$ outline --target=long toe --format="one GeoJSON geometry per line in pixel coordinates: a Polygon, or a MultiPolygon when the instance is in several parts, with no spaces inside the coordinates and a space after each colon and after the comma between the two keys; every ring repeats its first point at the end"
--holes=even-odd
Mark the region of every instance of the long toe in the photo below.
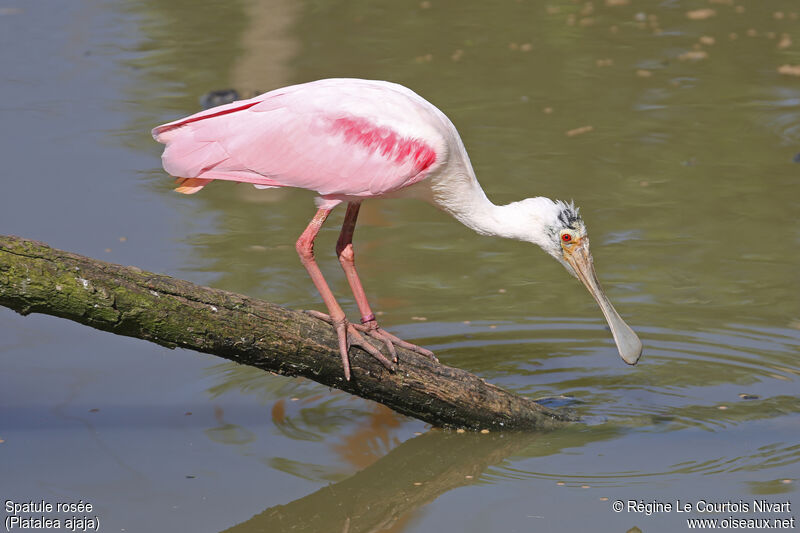
{"type": "Polygon", "coordinates": [[[308,315],[328,323],[329,324],[333,325],[334,323],[333,319],[327,314],[319,311],[313,310],[306,310],[302,312],[304,312],[308,315]]]}
{"type": "Polygon", "coordinates": [[[391,339],[386,336],[377,336],[371,335],[376,338],[377,338],[383,342],[391,356],[394,363],[398,363],[398,358],[395,347],[391,339]]]}
{"type": "Polygon", "coordinates": [[[391,334],[388,334],[392,340],[397,345],[426,357],[437,363],[439,363],[438,359],[432,351],[420,346],[410,343],[398,338],[391,334]]]}
{"type": "MultiPolygon", "coordinates": [[[[337,333],[339,348],[346,380],[350,381],[351,371],[348,352],[350,346],[356,346],[362,349],[371,355],[392,372],[396,371],[396,366],[358,332],[368,333],[367,329],[360,325],[352,324],[345,320],[339,321],[334,320],[330,315],[314,310],[307,310],[305,314],[314,317],[334,326],[337,333]]],[[[382,337],[374,337],[386,344],[389,351],[395,359],[396,363],[396,352],[393,346],[382,337]]]]}
{"type": "Polygon", "coordinates": [[[366,351],[381,363],[389,370],[393,372],[396,370],[395,365],[388,359],[376,348],[360,334],[353,324],[348,324],[348,329],[349,333],[348,337],[351,345],[357,346],[366,351]]]}
{"type": "Polygon", "coordinates": [[[426,348],[407,342],[390,333],[376,325],[353,325],[360,331],[384,343],[397,362],[397,355],[394,346],[398,346],[426,357],[437,363],[439,362],[434,353],[426,348]]]}
{"type": "Polygon", "coordinates": [[[335,324],[335,326],[338,338],[339,349],[342,361],[345,378],[349,382],[351,375],[348,351],[349,349],[347,326],[346,322],[335,324]]]}
{"type": "Polygon", "coordinates": [[[325,322],[333,326],[336,332],[338,339],[338,345],[343,367],[345,379],[349,381],[351,377],[351,372],[348,352],[351,339],[349,333],[350,325],[346,320],[338,321],[334,320],[330,315],[314,310],[306,310],[305,313],[309,315],[325,322]]]}

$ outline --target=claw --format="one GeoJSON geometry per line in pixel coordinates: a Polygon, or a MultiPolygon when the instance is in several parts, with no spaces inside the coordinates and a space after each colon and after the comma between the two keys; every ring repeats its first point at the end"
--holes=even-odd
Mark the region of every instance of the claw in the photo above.
{"type": "Polygon", "coordinates": [[[348,340],[350,341],[350,345],[354,345],[359,347],[366,351],[384,365],[388,370],[392,371],[396,370],[395,366],[377,349],[359,334],[352,324],[347,324],[348,331],[348,340]]]}
{"type": "Polygon", "coordinates": [[[427,349],[403,340],[390,333],[378,326],[377,322],[373,320],[362,325],[352,324],[356,329],[384,343],[397,362],[397,357],[394,345],[396,345],[430,359],[434,362],[439,363],[438,359],[433,352],[427,349]]]}
{"type": "MultiPolygon", "coordinates": [[[[317,311],[309,310],[306,313],[327,323],[333,325],[336,331],[339,342],[339,349],[343,364],[345,379],[349,382],[351,375],[348,352],[350,346],[356,346],[362,349],[374,357],[390,371],[394,372],[397,368],[383,354],[365,339],[359,332],[359,328],[354,324],[350,323],[345,319],[338,321],[334,320],[328,315],[317,311]]],[[[394,353],[394,347],[389,351],[394,353]]],[[[395,353],[395,362],[397,361],[395,353]]]]}
{"type": "Polygon", "coordinates": [[[323,313],[315,310],[305,310],[304,312],[310,316],[317,318],[326,322],[333,325],[333,321],[328,314],[323,313]]]}
{"type": "Polygon", "coordinates": [[[375,320],[370,321],[362,324],[354,324],[354,327],[360,331],[370,336],[383,343],[392,357],[394,362],[398,363],[398,358],[391,334],[389,334],[380,328],[375,320]]]}
{"type": "Polygon", "coordinates": [[[335,329],[337,333],[340,352],[343,366],[344,374],[346,381],[350,381],[351,374],[348,354],[349,346],[349,338],[347,334],[347,325],[346,320],[338,323],[334,323],[335,329]]]}
{"type": "Polygon", "coordinates": [[[384,343],[387,348],[387,349],[392,356],[393,361],[396,363],[399,361],[398,358],[396,351],[393,344],[391,340],[387,338],[387,339],[384,340],[384,343]]]}

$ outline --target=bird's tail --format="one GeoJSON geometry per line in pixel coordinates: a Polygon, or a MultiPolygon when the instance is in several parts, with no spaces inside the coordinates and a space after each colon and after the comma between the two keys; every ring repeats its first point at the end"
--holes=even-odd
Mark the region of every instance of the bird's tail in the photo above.
{"type": "Polygon", "coordinates": [[[197,192],[207,185],[207,184],[213,180],[208,179],[194,178],[176,178],[175,181],[179,186],[175,188],[175,191],[184,194],[193,194],[197,192]]]}
{"type": "Polygon", "coordinates": [[[232,114],[246,110],[258,104],[261,100],[251,99],[217,107],[155,128],[152,133],[155,140],[166,145],[162,158],[163,167],[170,174],[176,177],[178,185],[176,191],[185,194],[192,194],[197,192],[214,179],[250,183],[267,187],[283,186],[272,178],[258,173],[231,157],[224,145],[226,138],[231,137],[234,127],[227,122],[232,114]]]}

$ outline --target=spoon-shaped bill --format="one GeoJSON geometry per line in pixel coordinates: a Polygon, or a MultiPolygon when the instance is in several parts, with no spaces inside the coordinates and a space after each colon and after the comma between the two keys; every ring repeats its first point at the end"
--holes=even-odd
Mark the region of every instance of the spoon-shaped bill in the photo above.
{"type": "Polygon", "coordinates": [[[642,343],[634,331],[627,325],[616,311],[601,288],[594,269],[592,258],[587,241],[576,246],[573,252],[565,254],[565,259],[572,267],[579,278],[589,291],[597,302],[609,326],[621,357],[628,364],[632,365],[636,364],[642,354],[642,343]]]}

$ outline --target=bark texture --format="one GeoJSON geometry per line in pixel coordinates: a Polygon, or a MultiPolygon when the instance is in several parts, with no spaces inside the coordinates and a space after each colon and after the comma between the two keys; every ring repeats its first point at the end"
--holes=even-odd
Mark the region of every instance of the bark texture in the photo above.
{"type": "Polygon", "coordinates": [[[574,419],[570,415],[549,409],[532,400],[507,392],[466,371],[435,363],[412,352],[397,348],[400,363],[397,372],[390,372],[362,350],[354,347],[350,350],[352,381],[344,381],[335,333],[329,325],[304,313],[222,290],[199,286],[187,281],[144,271],[135,267],[116,265],[51,248],[45,244],[17,237],[0,235],[0,304],[23,314],[42,313],[69,319],[98,329],[146,340],[171,348],[180,347],[211,354],[278,374],[303,377],[383,404],[398,412],[438,426],[477,429],[551,429],[574,419]]]}

